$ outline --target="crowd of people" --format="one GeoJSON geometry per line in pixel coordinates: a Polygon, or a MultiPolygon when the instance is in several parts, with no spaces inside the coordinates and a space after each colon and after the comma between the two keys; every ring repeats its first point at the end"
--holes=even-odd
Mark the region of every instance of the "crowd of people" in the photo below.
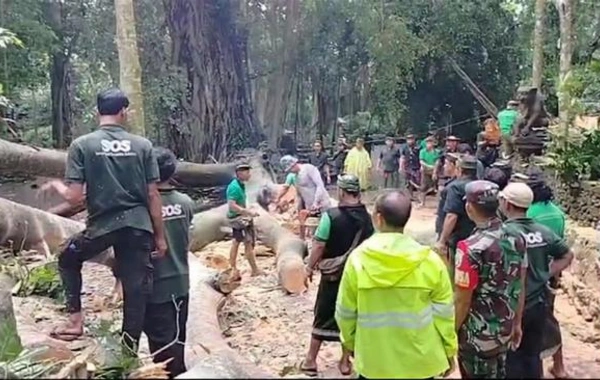
{"type": "MultiPolygon", "coordinates": [[[[320,218],[304,268],[309,280],[317,270],[320,274],[311,339],[300,369],[309,376],[318,376],[317,356],[323,341],[341,341],[340,374],[349,375],[354,371],[362,378],[407,378],[424,379],[451,374],[457,364],[463,378],[541,378],[543,357],[554,356],[552,374],[560,379],[567,376],[562,357],[560,328],[553,312],[554,289],[559,285],[560,274],[573,260],[573,253],[564,241],[565,215],[555,203],[542,171],[532,166],[525,174],[513,175],[503,165],[484,165],[469,146],[450,135],[442,152],[436,149],[433,135],[418,144],[411,134],[401,147],[389,136],[375,166],[382,173],[387,191],[380,193],[370,213],[360,197],[368,187],[371,159],[362,139],[350,150],[346,141],[335,158],[337,177],[337,206],[325,188],[331,179],[329,161],[318,141],[310,163],[301,163],[292,155],[281,157],[280,165],[288,176],[273,202],[279,203],[292,187],[296,190],[296,209],[301,226],[308,217],[320,218]],[[423,245],[404,232],[412,211],[412,188],[419,190],[418,206],[423,204],[431,187],[439,191],[435,230],[437,241],[433,246],[423,245]]],[[[51,181],[42,190],[57,192],[72,205],[86,204],[88,215],[86,229],[65,242],[58,264],[65,290],[69,322],[54,329],[53,338],[75,340],[85,332],[81,301],[82,263],[112,246],[115,258],[113,272],[123,289],[123,342],[128,353],[135,356],[142,331],[147,335],[155,362],[171,359],[167,367],[172,378],[186,371],[184,352],[190,283],[187,257],[194,202],[168,185],[178,165],[173,153],[125,130],[129,101],[121,90],[111,89],[98,94],[99,129],[76,139],[69,148],[65,181],[51,181]]],[[[233,240],[229,259],[234,277],[240,278],[236,260],[241,243],[253,276],[261,275],[254,256],[255,235],[252,219],[258,215],[247,200],[246,185],[251,175],[251,166],[240,163],[226,193],[233,240]]],[[[299,231],[303,239],[307,234],[304,227],[299,231]]]]}

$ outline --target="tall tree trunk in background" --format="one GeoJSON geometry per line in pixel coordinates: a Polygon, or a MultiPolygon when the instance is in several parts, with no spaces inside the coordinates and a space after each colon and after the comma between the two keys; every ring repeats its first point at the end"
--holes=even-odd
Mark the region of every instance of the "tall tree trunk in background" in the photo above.
{"type": "MultiPolygon", "coordinates": [[[[298,37],[298,23],[300,16],[300,0],[289,0],[285,2],[285,22],[281,47],[280,61],[276,70],[269,78],[265,112],[264,117],[264,124],[267,128],[268,139],[271,146],[275,147],[283,132],[283,126],[287,108],[290,98],[289,94],[291,90],[292,82],[296,60],[298,37]]],[[[271,35],[274,40],[281,37],[277,35],[271,35]]],[[[277,15],[272,22],[277,23],[277,15]]],[[[275,10],[277,14],[277,5],[274,3],[275,10]]]]}
{"type": "Polygon", "coordinates": [[[546,0],[536,0],[535,5],[535,26],[533,40],[533,51],[532,74],[532,85],[537,88],[540,93],[542,89],[544,65],[544,41],[546,9],[546,0]]]}
{"type": "Polygon", "coordinates": [[[57,0],[49,0],[44,3],[44,18],[55,34],[58,40],[58,45],[56,50],[51,57],[52,63],[50,74],[51,86],[52,120],[52,140],[54,148],[63,149],[68,147],[72,139],[73,113],[71,99],[72,90],[71,83],[70,56],[70,48],[67,44],[65,36],[65,24],[66,16],[65,3],[57,0]]]}
{"type": "Polygon", "coordinates": [[[131,132],[140,135],[145,135],[144,120],[144,107],[142,87],[142,74],[138,52],[135,16],[133,4],[133,0],[115,0],[116,26],[117,45],[119,61],[120,85],[121,89],[126,93],[130,101],[129,113],[128,114],[129,125],[131,132]]]}
{"type": "Polygon", "coordinates": [[[572,68],[572,63],[574,48],[574,21],[575,17],[574,12],[575,4],[576,0],[555,0],[555,4],[558,10],[560,21],[560,58],[559,81],[559,116],[561,124],[565,132],[568,133],[568,128],[571,116],[569,113],[570,103],[570,95],[564,88],[565,82],[568,78],[572,68]]]}
{"type": "Polygon", "coordinates": [[[191,161],[203,161],[211,156],[219,160],[224,160],[233,149],[245,147],[256,147],[263,137],[255,120],[247,88],[247,72],[236,22],[237,9],[233,0],[164,0],[172,43],[172,62],[181,69],[188,82],[187,93],[183,94],[171,118],[170,135],[170,145],[179,156],[191,161]]]}

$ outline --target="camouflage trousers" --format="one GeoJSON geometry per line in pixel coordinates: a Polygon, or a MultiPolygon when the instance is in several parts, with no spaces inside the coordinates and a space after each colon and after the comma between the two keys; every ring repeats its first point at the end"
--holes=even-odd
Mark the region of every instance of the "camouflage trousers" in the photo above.
{"type": "Polygon", "coordinates": [[[506,352],[490,357],[485,357],[479,356],[473,353],[460,353],[458,359],[460,373],[463,379],[503,379],[507,377],[506,366],[507,353],[506,352]]]}

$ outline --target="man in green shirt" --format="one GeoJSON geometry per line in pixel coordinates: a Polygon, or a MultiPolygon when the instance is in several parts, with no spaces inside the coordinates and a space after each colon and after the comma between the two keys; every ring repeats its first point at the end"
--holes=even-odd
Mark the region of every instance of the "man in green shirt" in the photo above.
{"type": "Polygon", "coordinates": [[[236,176],[227,187],[226,196],[229,208],[227,215],[232,229],[233,240],[230,252],[230,265],[233,271],[232,276],[235,279],[241,277],[237,268],[237,256],[240,243],[244,243],[245,252],[245,256],[251,267],[251,276],[257,276],[263,273],[257,267],[254,253],[255,235],[253,217],[258,216],[258,214],[247,207],[247,198],[245,186],[245,182],[249,180],[251,175],[250,171],[251,167],[247,164],[241,164],[236,167],[236,176]]]}
{"type": "Polygon", "coordinates": [[[507,372],[508,378],[542,378],[542,365],[540,355],[542,351],[547,315],[548,294],[546,290],[550,278],[557,275],[569,266],[574,256],[572,252],[563,239],[559,237],[546,227],[534,221],[526,216],[527,210],[532,204],[534,197],[532,190],[524,183],[509,183],[499,195],[501,212],[508,218],[504,225],[508,229],[514,229],[521,232],[526,240],[527,248],[528,267],[527,274],[525,308],[522,321],[522,336],[521,343],[515,351],[510,351],[507,360],[507,372]]]}
{"type": "Polygon", "coordinates": [[[434,138],[429,136],[426,140],[426,145],[425,149],[420,149],[419,158],[421,166],[420,201],[420,206],[424,206],[427,193],[432,190],[434,183],[433,179],[434,177],[436,165],[440,156],[440,152],[434,148],[434,138]]]}
{"type": "Polygon", "coordinates": [[[505,154],[510,155],[512,152],[512,147],[511,138],[513,127],[519,115],[518,110],[519,102],[510,99],[505,109],[499,112],[497,116],[500,130],[501,131],[503,148],[505,154]]]}
{"type": "MultiPolygon", "coordinates": [[[[534,197],[533,203],[526,213],[528,217],[552,230],[559,238],[564,238],[566,219],[565,213],[553,202],[553,191],[545,182],[542,170],[532,166],[527,173],[527,183],[533,191],[534,197]]],[[[543,359],[553,354],[553,365],[550,372],[554,378],[568,378],[569,376],[565,368],[562,349],[562,340],[559,322],[554,315],[554,304],[555,290],[560,287],[559,277],[553,277],[549,283],[549,304],[547,329],[544,335],[544,350],[541,355],[543,359]]]]}
{"type": "Polygon", "coordinates": [[[116,276],[123,284],[123,342],[131,352],[136,352],[143,325],[147,301],[152,289],[152,277],[151,252],[158,258],[164,256],[167,249],[163,225],[161,197],[157,185],[159,172],[150,141],[125,131],[129,101],[124,93],[116,88],[100,92],[97,99],[100,128],[73,141],[68,152],[65,175],[66,185],[59,181],[52,182],[52,186],[71,205],[86,203],[88,214],[86,229],[72,237],[65,244],[58,263],[62,281],[65,287],[69,322],[64,326],[55,328],[52,334],[56,339],[73,340],[83,334],[84,319],[81,310],[82,264],[109,248],[113,247],[116,260],[116,276]]]}
{"type": "Polygon", "coordinates": [[[162,215],[168,248],[167,257],[153,261],[154,271],[153,291],[146,309],[144,331],[148,338],[149,348],[155,363],[159,363],[172,359],[166,366],[171,379],[186,371],[184,356],[184,351],[186,336],[186,325],[188,317],[189,289],[189,267],[188,260],[189,240],[189,232],[192,224],[194,203],[188,196],[173,189],[169,182],[177,167],[177,160],[175,156],[170,150],[162,148],[154,148],[159,169],[160,179],[158,186],[162,201],[162,215]],[[178,340],[177,344],[172,344],[176,335],[178,340]]]}

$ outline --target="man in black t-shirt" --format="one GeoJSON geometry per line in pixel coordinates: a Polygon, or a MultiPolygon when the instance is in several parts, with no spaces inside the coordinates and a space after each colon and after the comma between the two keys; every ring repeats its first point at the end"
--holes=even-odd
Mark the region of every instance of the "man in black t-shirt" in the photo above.
{"type": "Polygon", "coordinates": [[[437,253],[448,259],[452,276],[454,269],[454,259],[456,248],[458,241],[468,238],[475,226],[468,216],[465,209],[465,188],[468,183],[477,179],[476,175],[477,169],[477,160],[471,156],[463,156],[459,159],[458,168],[458,174],[457,179],[449,184],[446,189],[446,197],[443,209],[445,216],[435,249],[436,248],[437,253]]]}
{"type": "Polygon", "coordinates": [[[420,162],[419,155],[420,149],[416,142],[415,136],[411,134],[406,137],[406,144],[401,154],[400,166],[406,179],[409,192],[412,198],[414,190],[418,190],[420,186],[420,180],[421,176],[420,169],[420,162]]]}
{"type": "Polygon", "coordinates": [[[327,152],[324,151],[321,141],[316,141],[313,146],[314,151],[311,154],[310,153],[308,163],[316,167],[319,171],[324,184],[329,186],[331,177],[330,174],[330,170],[328,161],[329,159],[327,152]]]}
{"type": "Polygon", "coordinates": [[[53,181],[48,188],[54,188],[69,204],[76,205],[86,202],[88,217],[85,230],[73,236],[66,242],[58,260],[59,270],[65,289],[69,322],[64,326],[58,327],[51,333],[54,338],[70,341],[76,339],[83,334],[84,320],[81,308],[82,264],[110,247],[114,249],[116,261],[116,276],[123,284],[123,342],[131,352],[136,352],[142,329],[147,302],[151,292],[153,279],[151,253],[158,258],[163,257],[167,249],[162,214],[162,204],[157,185],[159,172],[150,141],[142,137],[131,134],[125,128],[129,101],[124,93],[116,88],[100,92],[97,98],[100,127],[95,131],[82,136],[73,141],[68,152],[65,176],[66,185],[60,181],[53,181]],[[87,193],[82,192],[85,184],[87,193]]]}

